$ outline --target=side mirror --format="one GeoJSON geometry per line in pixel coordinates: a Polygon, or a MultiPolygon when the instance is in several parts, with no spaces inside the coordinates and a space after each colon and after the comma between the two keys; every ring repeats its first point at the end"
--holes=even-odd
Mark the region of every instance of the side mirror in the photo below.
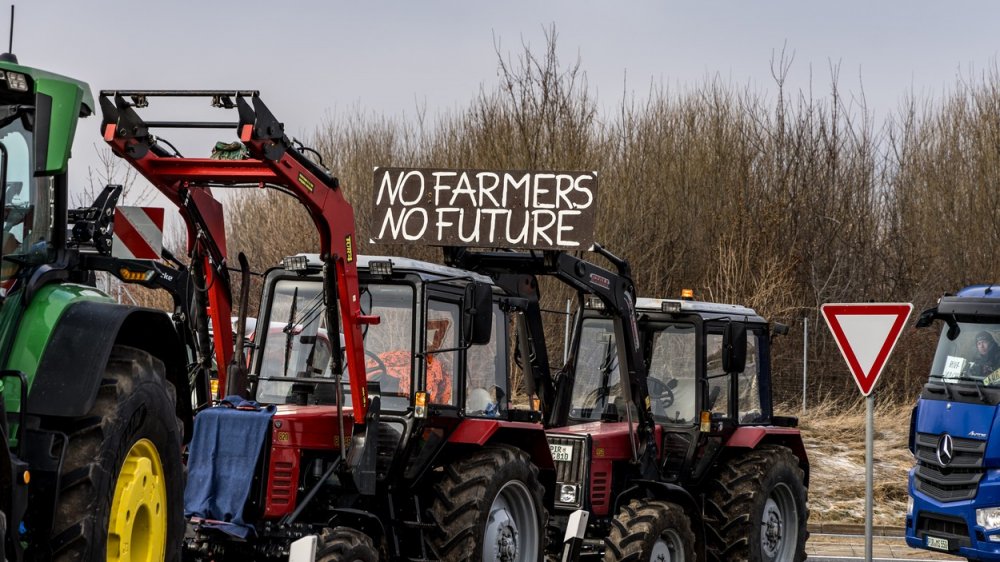
{"type": "Polygon", "coordinates": [[[492,297],[492,289],[489,284],[478,282],[471,282],[466,286],[463,302],[463,338],[465,345],[482,345],[490,342],[492,335],[493,320],[492,297]]]}
{"type": "Polygon", "coordinates": [[[772,336],[783,336],[789,334],[789,326],[775,321],[772,325],[772,336]]]}
{"type": "Polygon", "coordinates": [[[725,326],[723,334],[723,350],[722,363],[724,372],[729,373],[737,373],[745,371],[747,342],[746,325],[741,322],[731,322],[725,326]]]}
{"type": "Polygon", "coordinates": [[[931,326],[934,320],[937,313],[937,308],[931,308],[921,312],[917,321],[915,325],[916,328],[923,328],[931,326]]]}

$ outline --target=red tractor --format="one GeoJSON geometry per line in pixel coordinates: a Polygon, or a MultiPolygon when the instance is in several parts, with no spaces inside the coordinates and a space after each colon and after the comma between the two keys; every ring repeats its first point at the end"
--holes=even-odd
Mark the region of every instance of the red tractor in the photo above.
{"type": "MultiPolygon", "coordinates": [[[[551,510],[553,535],[561,534],[574,510],[583,509],[590,513],[582,554],[612,560],[754,560],[796,562],[805,558],[809,462],[794,418],[774,416],[771,399],[770,354],[771,331],[768,323],[748,307],[683,300],[636,299],[628,264],[598,248],[619,272],[604,271],[565,254],[537,255],[502,253],[478,255],[463,251],[453,252],[450,262],[492,275],[502,285],[531,302],[529,309],[539,311],[536,275],[552,275],[580,291],[582,313],[575,327],[568,362],[549,384],[547,372],[536,378],[547,416],[548,438],[556,468],[556,493],[551,510]]],[[[536,347],[545,347],[540,320],[527,324],[538,328],[531,339],[536,347]]],[[[777,324],[775,333],[787,329],[777,324]]]]}
{"type": "MultiPolygon", "coordinates": [[[[538,412],[513,399],[508,368],[518,350],[510,345],[527,302],[507,295],[483,276],[452,268],[400,258],[375,258],[356,255],[353,212],[335,178],[284,135],[283,128],[254,92],[133,92],[102,92],[105,137],[115,150],[184,210],[193,250],[206,237],[224,241],[220,209],[210,189],[267,185],[291,194],[305,205],[320,232],[320,254],[295,256],[266,274],[250,368],[220,374],[220,387],[226,389],[223,406],[198,413],[189,453],[185,508],[190,520],[184,551],[195,560],[286,560],[292,552],[321,560],[490,560],[535,561],[542,555],[547,512],[553,494],[553,465],[538,412]],[[234,160],[182,157],[150,132],[155,128],[235,128],[249,154],[234,160]],[[237,123],[145,121],[137,113],[156,96],[210,97],[215,107],[238,110],[237,123]],[[192,226],[211,212],[210,234],[192,226]]],[[[229,348],[230,322],[216,318],[229,301],[210,291],[207,306],[213,311],[215,347],[229,348]]],[[[205,255],[206,269],[226,264],[224,242],[218,253],[205,255]]],[[[231,364],[233,351],[219,363],[231,364]]]]}

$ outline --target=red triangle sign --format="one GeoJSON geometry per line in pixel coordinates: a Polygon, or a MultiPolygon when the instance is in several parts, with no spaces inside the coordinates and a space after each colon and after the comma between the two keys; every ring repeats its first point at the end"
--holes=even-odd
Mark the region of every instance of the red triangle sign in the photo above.
{"type": "Polygon", "coordinates": [[[864,396],[869,396],[892,351],[913,308],[911,303],[874,303],[836,304],[830,303],[821,306],[821,311],[858,386],[864,396]]]}

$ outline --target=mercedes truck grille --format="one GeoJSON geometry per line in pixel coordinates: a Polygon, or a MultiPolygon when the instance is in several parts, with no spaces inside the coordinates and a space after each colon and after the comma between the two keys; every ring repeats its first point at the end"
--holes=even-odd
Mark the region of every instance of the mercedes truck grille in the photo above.
{"type": "Polygon", "coordinates": [[[918,433],[915,441],[917,465],[915,473],[916,489],[939,501],[948,502],[972,499],[976,496],[978,485],[984,473],[983,464],[986,442],[956,437],[945,438],[944,434],[939,435],[923,433],[918,433]]]}

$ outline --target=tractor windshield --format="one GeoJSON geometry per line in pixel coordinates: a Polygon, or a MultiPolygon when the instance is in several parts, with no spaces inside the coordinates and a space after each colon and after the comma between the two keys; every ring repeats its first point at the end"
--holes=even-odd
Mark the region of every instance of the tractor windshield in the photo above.
{"type": "Polygon", "coordinates": [[[933,364],[931,368],[930,379],[951,384],[973,384],[988,387],[1000,387],[1000,347],[997,339],[1000,335],[1000,324],[960,322],[956,325],[959,329],[956,339],[948,339],[949,326],[944,326],[940,336],[933,364]]]}
{"type": "MultiPolygon", "coordinates": [[[[294,383],[313,385],[309,400],[310,404],[336,404],[336,393],[331,361],[333,345],[343,346],[343,336],[339,334],[335,341],[330,337],[322,293],[322,283],[316,279],[279,279],[274,286],[266,324],[258,322],[258,337],[263,336],[259,373],[258,400],[265,403],[289,403],[295,400],[294,383]],[[266,334],[259,333],[266,325],[266,334]]],[[[380,315],[380,323],[367,327],[364,338],[369,380],[380,382],[384,409],[404,410],[409,406],[414,300],[412,287],[407,285],[372,284],[361,288],[362,304],[365,314],[380,315]]],[[[350,391],[345,372],[342,382],[345,404],[349,403],[350,391]]]]}
{"type": "Polygon", "coordinates": [[[50,261],[50,243],[52,239],[54,182],[51,177],[32,177],[31,171],[34,167],[32,150],[33,142],[32,133],[26,125],[31,121],[9,106],[1,109],[13,110],[17,116],[0,121],[0,167],[5,173],[6,182],[3,188],[4,213],[3,218],[2,247],[3,262],[0,268],[0,290],[5,292],[21,267],[50,261]]]}
{"type": "Polygon", "coordinates": [[[584,320],[581,332],[579,350],[571,402],[570,417],[580,420],[618,419],[620,413],[624,414],[624,402],[621,392],[618,352],[612,320],[604,318],[588,318],[584,320]]]}

